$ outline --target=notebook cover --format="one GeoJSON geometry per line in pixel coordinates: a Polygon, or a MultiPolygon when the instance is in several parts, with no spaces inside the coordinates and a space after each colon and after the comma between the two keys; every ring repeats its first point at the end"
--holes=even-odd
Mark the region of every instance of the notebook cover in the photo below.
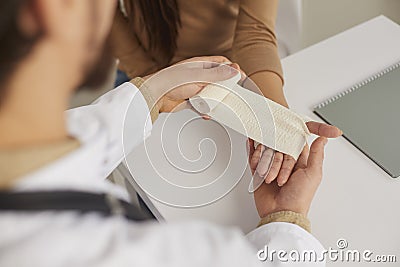
{"type": "Polygon", "coordinates": [[[394,178],[400,177],[400,141],[397,139],[400,138],[400,62],[358,84],[321,104],[313,110],[314,112],[327,123],[339,127],[344,133],[344,137],[391,176],[394,178]]]}

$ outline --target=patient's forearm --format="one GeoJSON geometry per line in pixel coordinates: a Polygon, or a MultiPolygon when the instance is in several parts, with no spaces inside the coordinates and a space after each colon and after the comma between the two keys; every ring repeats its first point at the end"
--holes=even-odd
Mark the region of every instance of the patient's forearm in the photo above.
{"type": "Polygon", "coordinates": [[[262,71],[256,73],[249,76],[258,86],[264,96],[284,106],[288,107],[288,105],[285,98],[283,90],[283,84],[282,80],[276,73],[268,71],[262,71]]]}

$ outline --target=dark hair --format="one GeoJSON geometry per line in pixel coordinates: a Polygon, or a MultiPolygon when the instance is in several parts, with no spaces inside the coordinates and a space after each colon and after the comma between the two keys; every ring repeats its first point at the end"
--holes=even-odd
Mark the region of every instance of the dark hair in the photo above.
{"type": "Polygon", "coordinates": [[[130,22],[134,23],[132,18],[133,14],[140,16],[142,18],[146,32],[148,36],[150,49],[161,52],[164,57],[163,64],[168,64],[173,57],[177,46],[178,28],[180,27],[181,23],[179,12],[179,8],[176,0],[126,0],[125,4],[130,22]],[[133,12],[136,7],[138,12],[133,12]]]}
{"type": "Polygon", "coordinates": [[[12,73],[21,61],[30,51],[39,37],[39,34],[32,36],[26,36],[20,28],[18,21],[21,9],[25,4],[32,5],[35,3],[31,0],[1,0],[0,3],[0,94],[1,92],[0,101],[3,97],[3,92],[8,78],[12,73]]]}

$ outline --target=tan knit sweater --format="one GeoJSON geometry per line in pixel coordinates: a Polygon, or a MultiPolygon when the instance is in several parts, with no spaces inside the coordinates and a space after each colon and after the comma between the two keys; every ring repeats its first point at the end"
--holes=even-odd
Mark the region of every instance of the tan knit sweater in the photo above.
{"type": "MultiPolygon", "coordinates": [[[[249,75],[262,71],[268,71],[276,73],[283,79],[282,71],[277,49],[277,42],[274,30],[277,10],[278,0],[177,0],[180,12],[182,26],[179,30],[179,36],[177,40],[177,49],[171,63],[172,64],[185,59],[196,56],[222,55],[239,64],[244,71],[249,75]]],[[[138,15],[130,14],[135,22],[133,28],[122,12],[118,10],[114,23],[111,36],[114,54],[120,61],[119,68],[124,71],[132,78],[149,74],[161,69],[160,62],[163,58],[158,51],[150,51],[148,40],[143,23],[138,15]]]]}

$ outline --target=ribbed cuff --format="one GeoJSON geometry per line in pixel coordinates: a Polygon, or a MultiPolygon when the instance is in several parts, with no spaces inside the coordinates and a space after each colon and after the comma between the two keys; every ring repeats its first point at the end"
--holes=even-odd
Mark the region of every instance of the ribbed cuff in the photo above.
{"type": "Polygon", "coordinates": [[[146,102],[149,108],[150,112],[151,119],[153,123],[155,122],[159,115],[159,112],[160,108],[157,103],[157,102],[150,93],[149,94],[148,88],[145,84],[144,85],[145,81],[144,79],[140,77],[136,77],[130,81],[132,83],[138,88],[145,99],[146,102]]]}
{"type": "Polygon", "coordinates": [[[311,224],[308,218],[302,214],[291,211],[280,211],[278,212],[272,213],[261,219],[257,227],[273,222],[285,222],[295,224],[301,227],[306,230],[306,231],[311,232],[311,224]]]}

